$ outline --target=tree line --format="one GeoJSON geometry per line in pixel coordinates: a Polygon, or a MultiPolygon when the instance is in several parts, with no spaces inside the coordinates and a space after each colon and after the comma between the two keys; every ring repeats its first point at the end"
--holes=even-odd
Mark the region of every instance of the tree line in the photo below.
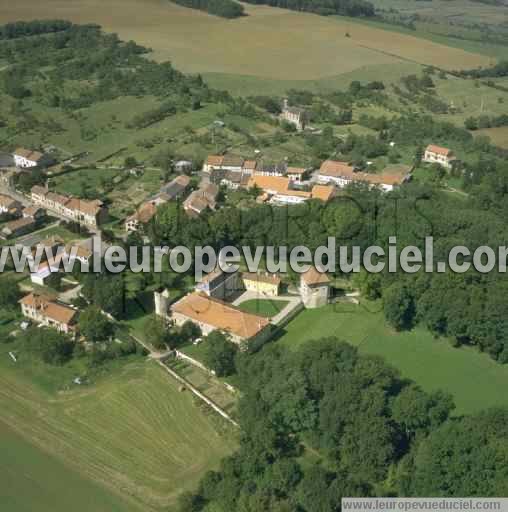
{"type": "Polygon", "coordinates": [[[0,40],[15,39],[21,37],[59,32],[67,30],[72,26],[71,22],[63,20],[35,20],[27,22],[21,21],[10,23],[0,26],[0,40]]]}
{"type": "Polygon", "coordinates": [[[303,11],[315,13],[321,15],[341,15],[355,17],[371,17],[375,15],[375,10],[373,4],[365,0],[247,0],[248,3],[257,4],[262,4],[299,11],[303,11]]]}
{"type": "Polygon", "coordinates": [[[204,11],[210,14],[229,19],[236,18],[244,15],[244,9],[241,4],[233,0],[172,0],[177,4],[204,11]]]}

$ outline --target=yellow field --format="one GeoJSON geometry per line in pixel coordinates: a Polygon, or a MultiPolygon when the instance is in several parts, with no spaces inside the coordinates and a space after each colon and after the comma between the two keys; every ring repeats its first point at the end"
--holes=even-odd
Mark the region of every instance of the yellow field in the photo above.
{"type": "Polygon", "coordinates": [[[38,18],[61,18],[80,23],[89,22],[99,23],[108,31],[116,32],[124,39],[132,39],[154,50],[154,57],[161,60],[171,59],[179,69],[189,72],[212,72],[245,75],[284,80],[314,80],[362,70],[379,69],[379,79],[390,79],[390,65],[412,62],[452,69],[490,65],[489,58],[403,34],[379,29],[336,17],[330,18],[261,6],[246,5],[248,16],[235,20],[227,20],[175,5],[168,0],[41,0],[17,0],[3,5],[0,11],[0,23],[38,18]]]}

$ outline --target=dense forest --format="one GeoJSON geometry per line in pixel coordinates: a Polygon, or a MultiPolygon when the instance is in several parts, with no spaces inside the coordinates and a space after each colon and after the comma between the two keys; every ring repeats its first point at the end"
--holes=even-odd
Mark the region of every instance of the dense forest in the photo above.
{"type": "Polygon", "coordinates": [[[375,12],[373,4],[365,0],[295,0],[245,0],[249,3],[256,4],[262,4],[299,11],[303,11],[315,13],[321,15],[341,15],[355,17],[369,17],[374,16],[375,12]]]}
{"type": "Polygon", "coordinates": [[[236,18],[244,15],[244,9],[241,4],[233,0],[172,0],[176,3],[183,6],[192,8],[202,10],[210,14],[226,18],[236,18]]]}
{"type": "Polygon", "coordinates": [[[501,496],[507,493],[508,459],[504,447],[508,439],[508,410],[494,409],[472,416],[450,418],[454,406],[451,397],[441,392],[427,393],[410,381],[402,379],[396,371],[377,357],[360,355],[355,347],[335,339],[312,340],[294,352],[273,344],[255,355],[237,355],[238,376],[242,393],[239,406],[242,431],[239,451],[223,461],[219,470],[205,474],[196,493],[186,493],[180,499],[180,512],[196,512],[204,510],[251,512],[266,511],[330,512],[339,511],[342,496],[501,496]]]}

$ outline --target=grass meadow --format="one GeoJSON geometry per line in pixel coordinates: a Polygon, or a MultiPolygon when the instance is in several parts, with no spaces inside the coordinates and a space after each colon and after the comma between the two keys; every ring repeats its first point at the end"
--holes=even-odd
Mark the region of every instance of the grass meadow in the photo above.
{"type": "Polygon", "coordinates": [[[15,365],[8,356],[9,345],[0,345],[0,404],[3,413],[0,425],[2,456],[0,463],[0,478],[3,482],[0,493],[2,505],[9,504],[9,512],[33,511],[33,503],[38,502],[38,510],[57,512],[77,511],[111,512],[172,511],[178,494],[195,486],[204,472],[216,466],[221,458],[235,445],[227,435],[218,433],[216,419],[203,412],[189,392],[180,392],[176,383],[161,369],[153,363],[135,359],[97,378],[92,384],[79,387],[71,384],[70,373],[67,388],[51,392],[48,381],[43,386],[42,371],[57,373],[60,369],[52,367],[35,369],[24,366],[23,358],[15,365]]]}
{"type": "Polygon", "coordinates": [[[252,299],[244,302],[239,305],[239,309],[245,312],[250,313],[269,318],[275,316],[283,310],[287,305],[288,301],[279,300],[261,299],[252,299]]]}
{"type": "Polygon", "coordinates": [[[374,303],[363,303],[359,306],[353,304],[337,303],[319,309],[303,311],[286,326],[277,342],[290,347],[296,347],[305,341],[333,336],[358,346],[361,352],[379,355],[399,370],[402,376],[414,380],[426,390],[442,389],[451,393],[454,397],[457,408],[455,414],[470,413],[492,406],[500,405],[507,406],[508,367],[498,364],[487,355],[481,353],[474,348],[454,348],[447,339],[436,339],[425,329],[418,327],[409,332],[397,333],[387,326],[384,320],[380,304],[374,303]]]}

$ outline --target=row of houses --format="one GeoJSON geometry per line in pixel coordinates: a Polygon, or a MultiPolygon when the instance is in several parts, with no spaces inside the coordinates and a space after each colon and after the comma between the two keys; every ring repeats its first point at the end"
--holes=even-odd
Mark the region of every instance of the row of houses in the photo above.
{"type": "Polygon", "coordinates": [[[286,177],[295,182],[302,182],[310,175],[309,170],[304,168],[289,166],[285,161],[277,163],[266,162],[263,160],[251,160],[233,155],[209,155],[203,166],[203,172],[211,175],[211,180],[219,184],[223,180],[228,181],[233,178],[237,181],[243,177],[244,179],[254,175],[267,176],[286,177]]]}
{"type": "Polygon", "coordinates": [[[106,205],[100,200],[86,200],[71,196],[64,195],[49,191],[47,187],[37,185],[31,188],[31,198],[34,204],[41,206],[55,213],[66,217],[81,224],[94,228],[98,227],[102,223],[104,223],[108,216],[108,210],[106,205]]]}
{"type": "Polygon", "coordinates": [[[39,207],[34,206],[24,207],[21,202],[6,194],[0,194],[0,218],[8,221],[3,225],[0,236],[5,239],[23,235],[32,231],[37,227],[40,222],[46,215],[46,211],[39,207]]]}

